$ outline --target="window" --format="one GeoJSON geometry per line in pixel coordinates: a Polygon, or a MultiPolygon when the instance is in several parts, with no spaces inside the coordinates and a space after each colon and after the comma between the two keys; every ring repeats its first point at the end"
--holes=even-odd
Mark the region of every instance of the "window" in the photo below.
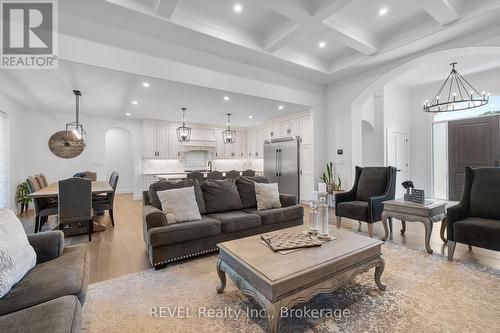
{"type": "Polygon", "coordinates": [[[8,140],[7,129],[8,131],[7,120],[8,122],[7,115],[0,111],[0,208],[8,207],[8,192],[8,167],[7,163],[8,155],[8,147],[7,142],[8,140]]]}

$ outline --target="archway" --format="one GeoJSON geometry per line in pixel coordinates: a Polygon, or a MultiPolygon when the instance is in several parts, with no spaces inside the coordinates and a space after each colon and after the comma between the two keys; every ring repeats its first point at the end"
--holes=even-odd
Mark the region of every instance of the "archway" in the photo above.
{"type": "Polygon", "coordinates": [[[119,180],[117,188],[117,193],[133,193],[134,185],[134,159],[132,133],[128,130],[120,127],[116,127],[108,130],[105,135],[105,164],[106,176],[108,180],[112,172],[115,171],[119,173],[119,180]]]}

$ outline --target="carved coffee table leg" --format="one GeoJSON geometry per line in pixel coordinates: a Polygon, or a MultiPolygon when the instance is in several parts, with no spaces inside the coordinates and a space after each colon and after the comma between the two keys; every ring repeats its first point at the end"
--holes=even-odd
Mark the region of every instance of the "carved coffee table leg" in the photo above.
{"type": "Polygon", "coordinates": [[[219,294],[224,292],[226,285],[226,276],[225,272],[221,269],[222,260],[218,258],[217,263],[217,272],[220,279],[221,284],[217,287],[217,293],[219,293],[219,294]]]}
{"type": "Polygon", "coordinates": [[[279,331],[280,319],[280,310],[279,306],[276,305],[278,304],[269,303],[266,307],[267,320],[268,324],[269,332],[273,333],[277,333],[279,331]]]}
{"type": "Polygon", "coordinates": [[[387,221],[388,215],[386,211],[383,211],[382,216],[382,222],[384,230],[384,236],[382,238],[383,241],[386,241],[388,237],[388,228],[387,221]]]}
{"type": "Polygon", "coordinates": [[[374,277],[376,285],[377,285],[380,290],[385,291],[386,289],[386,285],[384,285],[381,281],[381,276],[385,268],[385,262],[383,257],[382,255],[379,257],[380,261],[380,265],[378,266],[376,266],[375,271],[374,277]]]}
{"type": "Polygon", "coordinates": [[[433,252],[432,248],[430,246],[430,240],[432,232],[433,224],[433,223],[430,219],[426,219],[421,222],[424,224],[425,230],[425,245],[426,249],[429,254],[432,254],[433,252]]]}
{"type": "Polygon", "coordinates": [[[402,226],[401,230],[401,234],[404,234],[406,230],[406,221],[402,220],[401,219],[402,226]]]}
{"type": "Polygon", "coordinates": [[[441,222],[440,235],[441,238],[444,243],[447,244],[448,241],[447,240],[445,237],[445,231],[447,227],[448,221],[446,216],[441,222]]]}

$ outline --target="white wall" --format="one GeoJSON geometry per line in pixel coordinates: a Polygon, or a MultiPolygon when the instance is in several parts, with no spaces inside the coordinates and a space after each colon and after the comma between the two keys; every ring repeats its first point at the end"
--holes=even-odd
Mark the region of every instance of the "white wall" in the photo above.
{"type": "Polygon", "coordinates": [[[12,210],[17,211],[16,196],[17,188],[18,184],[22,183],[26,179],[25,168],[25,151],[27,148],[27,132],[24,126],[24,122],[27,117],[21,108],[6,97],[0,94],[0,110],[8,115],[8,156],[9,188],[8,190],[9,196],[8,200],[9,206],[12,210]]]}
{"type": "MultiPolygon", "coordinates": [[[[384,131],[384,160],[387,165],[387,135],[388,131],[405,133],[410,135],[410,110],[411,106],[409,102],[410,100],[410,92],[408,88],[393,84],[392,82],[384,86],[384,131]]],[[[411,147],[411,136],[409,139],[411,147]]]]}
{"type": "Polygon", "coordinates": [[[119,175],[119,181],[117,185],[117,193],[133,193],[134,189],[134,154],[133,135],[129,130],[119,127],[115,127],[108,130],[105,134],[105,171],[104,175],[108,180],[112,172],[117,172],[119,175]]]}
{"type": "Polygon", "coordinates": [[[384,103],[383,94],[376,94],[366,101],[363,106],[362,113],[363,124],[362,127],[362,156],[363,166],[380,166],[384,165],[384,103]]]}

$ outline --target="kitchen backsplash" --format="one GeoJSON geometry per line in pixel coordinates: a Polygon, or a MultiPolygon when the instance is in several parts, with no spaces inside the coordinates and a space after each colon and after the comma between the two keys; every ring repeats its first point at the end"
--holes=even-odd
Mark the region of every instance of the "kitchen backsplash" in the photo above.
{"type": "MultiPolygon", "coordinates": [[[[143,161],[143,174],[155,174],[184,172],[185,168],[185,164],[184,160],[167,160],[145,159],[143,161]]],[[[234,169],[242,171],[248,169],[259,171],[263,171],[263,160],[261,159],[246,160],[230,159],[226,160],[213,160],[213,170],[226,171],[234,169]]]]}

